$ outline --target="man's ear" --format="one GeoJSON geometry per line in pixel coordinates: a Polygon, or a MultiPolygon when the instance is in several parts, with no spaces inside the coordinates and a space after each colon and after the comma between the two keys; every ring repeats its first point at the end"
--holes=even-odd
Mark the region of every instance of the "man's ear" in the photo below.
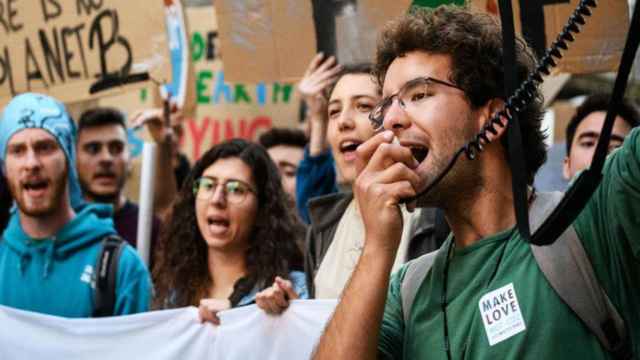
{"type": "Polygon", "coordinates": [[[567,156],[564,158],[563,165],[563,178],[568,181],[571,180],[570,165],[570,160],[569,156],[567,156]]]}
{"type": "MultiPolygon", "coordinates": [[[[505,105],[504,100],[497,98],[493,98],[487,102],[487,103],[476,111],[480,111],[478,118],[477,116],[479,129],[480,130],[487,124],[491,121],[493,115],[504,109],[505,105]]],[[[504,117],[499,120],[502,122],[502,126],[499,124],[493,124],[492,127],[496,130],[496,134],[492,133],[491,131],[487,131],[486,134],[491,143],[498,139],[506,133],[507,126],[508,120],[504,117]]]]}

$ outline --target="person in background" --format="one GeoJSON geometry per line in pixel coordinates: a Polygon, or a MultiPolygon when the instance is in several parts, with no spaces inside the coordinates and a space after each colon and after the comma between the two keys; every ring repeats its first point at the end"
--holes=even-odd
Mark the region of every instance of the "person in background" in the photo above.
{"type": "MultiPolygon", "coordinates": [[[[566,155],[563,166],[563,176],[566,180],[570,180],[580,171],[590,166],[605,118],[609,103],[610,95],[606,94],[597,94],[588,97],[582,105],[577,108],[576,113],[569,122],[566,131],[566,155]]],[[[634,127],[640,126],[640,115],[637,109],[627,101],[622,101],[617,109],[617,116],[614,122],[609,147],[609,152],[621,146],[625,138],[634,127]]]]}
{"type": "Polygon", "coordinates": [[[229,308],[261,302],[261,291],[268,292],[271,298],[278,297],[284,302],[288,299],[307,298],[307,293],[304,274],[293,264],[300,263],[301,252],[295,241],[297,217],[289,209],[276,166],[262,146],[239,139],[235,139],[214,146],[197,161],[187,179],[174,206],[168,228],[162,237],[159,254],[153,273],[156,286],[155,308],[172,308],[192,305],[199,307],[202,320],[218,323],[217,312],[229,308]],[[276,286],[279,294],[273,293],[276,286]]]}
{"type": "MultiPolygon", "coordinates": [[[[351,190],[312,199],[309,203],[309,209],[311,224],[307,232],[305,255],[305,269],[308,287],[312,297],[333,299],[339,298],[361,254],[364,238],[364,227],[360,213],[351,190]]],[[[355,154],[357,147],[375,135],[367,116],[380,99],[379,89],[371,75],[371,64],[345,65],[337,75],[337,81],[329,87],[327,102],[326,139],[334,155],[337,166],[346,184],[352,184],[356,177],[355,154]]],[[[398,253],[394,266],[398,267],[407,260],[438,248],[435,228],[436,214],[435,209],[425,209],[424,212],[416,212],[413,217],[407,212],[403,210],[403,217],[409,225],[403,235],[402,248],[398,253]]],[[[277,307],[280,299],[265,293],[263,301],[273,308],[284,310],[284,307],[277,307]]],[[[440,242],[448,235],[448,230],[440,242]]]]}
{"type": "MultiPolygon", "coordinates": [[[[95,108],[86,111],[81,115],[78,125],[77,157],[76,164],[80,182],[85,199],[90,202],[104,203],[113,205],[113,222],[118,233],[133,247],[137,247],[138,214],[139,210],[138,206],[125,197],[125,185],[129,175],[131,163],[130,151],[127,139],[127,130],[124,114],[115,108],[95,108]]],[[[152,222],[151,239],[151,249],[154,249],[160,229],[160,222],[155,215],[152,222]]]]}
{"type": "MultiPolygon", "coordinates": [[[[343,182],[349,186],[347,191],[314,198],[309,203],[311,226],[307,234],[305,258],[305,267],[312,296],[316,298],[339,298],[361,254],[364,238],[364,228],[359,209],[355,201],[351,188],[357,176],[356,165],[356,149],[374,135],[374,130],[368,119],[369,114],[380,98],[380,91],[371,74],[372,69],[371,64],[344,65],[338,74],[337,81],[330,86],[327,93],[327,126],[326,137],[343,182]]],[[[408,225],[403,235],[403,240],[395,260],[393,270],[405,262],[438,248],[450,232],[442,214],[433,208],[425,208],[410,214],[403,208],[403,217],[408,225]]]]}
{"type": "MultiPolygon", "coordinates": [[[[110,206],[85,203],[82,197],[75,166],[75,150],[76,128],[63,105],[55,99],[42,94],[27,93],[14,97],[5,108],[0,123],[0,151],[3,168],[11,194],[16,203],[17,211],[13,212],[0,242],[0,304],[20,309],[67,317],[91,317],[96,309],[94,297],[98,258],[104,238],[115,235],[110,206]]],[[[150,305],[151,283],[148,271],[132,247],[125,244],[120,253],[116,276],[115,302],[111,315],[131,314],[146,311],[150,305]]]]}
{"type": "Polygon", "coordinates": [[[283,187],[288,196],[291,207],[295,210],[296,204],[296,175],[300,163],[304,155],[304,150],[307,143],[307,139],[302,131],[297,129],[283,128],[272,128],[260,136],[258,141],[262,146],[266,148],[269,155],[278,168],[283,187]]]}
{"type": "Polygon", "coordinates": [[[297,88],[303,100],[301,108],[306,118],[304,122],[309,132],[309,142],[304,151],[304,156],[299,165],[296,177],[296,197],[298,212],[305,223],[310,224],[308,201],[312,198],[337,192],[338,190],[334,160],[327,139],[327,126],[328,122],[326,92],[329,86],[337,80],[336,76],[341,70],[341,66],[337,64],[334,56],[325,58],[324,54],[319,53],[312,60],[297,88]]]}

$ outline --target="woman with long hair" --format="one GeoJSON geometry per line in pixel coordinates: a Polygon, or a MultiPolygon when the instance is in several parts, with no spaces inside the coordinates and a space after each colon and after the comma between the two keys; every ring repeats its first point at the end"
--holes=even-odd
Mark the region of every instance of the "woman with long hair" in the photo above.
{"type": "Polygon", "coordinates": [[[295,216],[288,207],[286,197],[275,165],[261,145],[236,139],[214,146],[198,160],[182,187],[179,197],[173,208],[172,219],[161,241],[153,274],[156,286],[155,308],[172,308],[192,305],[199,306],[202,319],[218,323],[216,311],[254,303],[260,291],[267,292],[273,297],[273,288],[282,289],[281,298],[306,298],[307,294],[304,273],[294,270],[295,264],[300,264],[302,254],[295,241],[300,228],[295,216]]]}

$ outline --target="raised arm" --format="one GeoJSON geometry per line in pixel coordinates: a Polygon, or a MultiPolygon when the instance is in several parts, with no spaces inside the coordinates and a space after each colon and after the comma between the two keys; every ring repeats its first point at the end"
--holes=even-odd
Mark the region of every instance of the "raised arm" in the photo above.
{"type": "Polygon", "coordinates": [[[302,79],[298,85],[298,90],[307,107],[307,115],[310,127],[309,152],[310,156],[317,156],[322,154],[328,150],[328,144],[326,136],[328,114],[327,113],[327,103],[324,92],[327,87],[336,81],[336,77],[341,68],[336,62],[333,56],[325,59],[323,54],[319,53],[311,61],[302,79]]]}
{"type": "MultiPolygon", "coordinates": [[[[172,129],[166,125],[163,119],[163,109],[159,108],[152,108],[139,111],[134,114],[131,122],[134,127],[146,126],[151,136],[158,146],[155,190],[154,195],[154,207],[156,215],[163,221],[167,218],[178,192],[177,184],[174,173],[174,161],[177,151],[177,146],[172,129]]],[[[178,114],[172,114],[172,124],[176,119],[178,114]]]]}
{"type": "Polygon", "coordinates": [[[420,178],[411,170],[418,165],[409,150],[391,142],[393,134],[389,132],[384,132],[372,138],[358,148],[358,168],[362,170],[354,186],[354,191],[365,226],[365,243],[362,255],[331,320],[322,336],[313,358],[315,360],[342,359],[375,359],[377,355],[378,341],[389,283],[390,273],[401,237],[403,224],[399,204],[400,200],[414,195],[420,178]]]}

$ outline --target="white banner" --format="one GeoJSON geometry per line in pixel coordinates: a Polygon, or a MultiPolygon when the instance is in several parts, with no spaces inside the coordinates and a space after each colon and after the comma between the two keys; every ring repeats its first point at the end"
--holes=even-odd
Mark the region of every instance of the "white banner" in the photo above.
{"type": "Polygon", "coordinates": [[[90,358],[94,360],[119,359],[213,359],[217,360],[284,359],[308,359],[336,304],[335,300],[295,300],[281,316],[270,316],[253,305],[220,313],[221,325],[217,327],[210,324],[200,324],[196,308],[191,307],[172,310],[158,311],[126,316],[96,319],[69,319],[13,309],[0,305],[0,359],[54,359],[77,360],[90,358]]]}

